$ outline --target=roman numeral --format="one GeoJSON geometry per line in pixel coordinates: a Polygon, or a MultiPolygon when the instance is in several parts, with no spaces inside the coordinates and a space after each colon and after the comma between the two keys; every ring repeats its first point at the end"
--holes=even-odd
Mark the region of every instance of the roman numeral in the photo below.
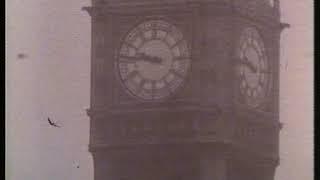
{"type": "Polygon", "coordinates": [[[147,40],[144,35],[144,31],[142,31],[139,33],[139,37],[142,39],[142,43],[143,45],[146,40],[147,42],[147,40]]]}
{"type": "Polygon", "coordinates": [[[258,84],[260,84],[258,85],[262,87],[262,88],[266,85],[261,81],[259,80],[258,84]]]}
{"type": "Polygon", "coordinates": [[[138,58],[129,56],[121,55],[119,57],[119,61],[122,63],[134,63],[138,60],[136,59],[138,58]]]}
{"type": "Polygon", "coordinates": [[[138,47],[136,47],[130,43],[129,42],[125,42],[125,46],[126,45],[131,48],[135,49],[135,51],[138,51],[138,47]]]}
{"type": "Polygon", "coordinates": [[[126,76],[123,80],[125,82],[131,79],[139,73],[139,72],[135,70],[136,71],[133,71],[126,76]]]}
{"type": "Polygon", "coordinates": [[[181,39],[177,41],[171,46],[170,45],[170,49],[172,49],[184,41],[183,37],[182,39],[181,39]]]}
{"type": "Polygon", "coordinates": [[[179,79],[183,79],[185,77],[178,72],[173,69],[170,69],[169,72],[170,72],[175,75],[175,76],[181,78],[179,79]]]}
{"type": "Polygon", "coordinates": [[[151,32],[151,39],[157,39],[157,33],[156,29],[152,29],[151,32]]]}

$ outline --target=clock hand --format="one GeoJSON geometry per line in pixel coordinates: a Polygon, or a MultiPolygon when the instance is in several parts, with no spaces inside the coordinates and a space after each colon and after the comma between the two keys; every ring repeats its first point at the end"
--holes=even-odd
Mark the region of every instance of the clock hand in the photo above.
{"type": "Polygon", "coordinates": [[[162,59],[159,57],[150,57],[149,62],[160,64],[162,63],[162,59]]]}
{"type": "Polygon", "coordinates": [[[132,61],[136,62],[137,61],[145,61],[150,63],[161,64],[163,60],[159,57],[149,56],[143,53],[139,53],[135,56],[122,56],[120,57],[130,62],[132,61]]]}
{"type": "Polygon", "coordinates": [[[270,74],[273,72],[266,70],[260,70],[259,73],[270,74]]]}
{"type": "Polygon", "coordinates": [[[124,55],[120,56],[120,58],[125,59],[121,61],[124,61],[125,60],[129,62],[133,61],[136,62],[134,61],[139,61],[143,60],[139,57],[135,56],[122,56],[124,55]]]}
{"type": "Polygon", "coordinates": [[[256,65],[255,67],[253,63],[249,61],[247,57],[245,56],[244,58],[247,66],[249,67],[249,70],[250,68],[253,73],[257,73],[257,69],[256,65]]]}
{"type": "Polygon", "coordinates": [[[160,64],[162,63],[162,59],[159,57],[146,55],[145,53],[139,53],[138,55],[142,60],[152,63],[160,64]]]}
{"type": "Polygon", "coordinates": [[[239,63],[247,66],[253,73],[257,73],[257,68],[253,65],[254,64],[250,62],[246,56],[242,59],[240,57],[238,60],[239,63]]]}

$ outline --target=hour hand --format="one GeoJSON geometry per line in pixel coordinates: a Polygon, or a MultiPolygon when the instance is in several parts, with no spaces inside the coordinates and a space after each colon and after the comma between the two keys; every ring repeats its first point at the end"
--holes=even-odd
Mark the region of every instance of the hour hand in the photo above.
{"type": "Polygon", "coordinates": [[[158,64],[161,64],[162,63],[162,59],[159,57],[147,55],[144,53],[138,53],[137,56],[138,57],[142,60],[146,61],[147,62],[158,64]]]}
{"type": "Polygon", "coordinates": [[[253,65],[254,64],[250,62],[247,58],[248,57],[243,57],[242,59],[240,58],[237,59],[237,62],[241,64],[246,65],[253,73],[257,73],[257,68],[253,65]]]}
{"type": "Polygon", "coordinates": [[[271,74],[272,72],[273,71],[263,69],[259,71],[260,73],[265,74],[271,74]]]}
{"type": "Polygon", "coordinates": [[[141,61],[141,58],[136,56],[131,56],[121,55],[120,57],[120,61],[130,63],[134,63],[138,61],[141,61]]]}
{"type": "Polygon", "coordinates": [[[129,63],[140,61],[143,61],[151,63],[160,64],[162,63],[162,59],[158,57],[150,56],[143,53],[139,53],[135,56],[120,56],[121,60],[121,61],[125,61],[129,63]]]}

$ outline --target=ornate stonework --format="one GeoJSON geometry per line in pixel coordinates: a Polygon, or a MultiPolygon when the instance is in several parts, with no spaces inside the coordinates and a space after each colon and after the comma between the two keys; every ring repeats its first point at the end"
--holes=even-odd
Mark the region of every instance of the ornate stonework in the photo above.
{"type": "MultiPolygon", "coordinates": [[[[174,1],[118,0],[93,0],[93,6],[84,8],[92,16],[91,97],[91,106],[88,112],[90,119],[90,142],[89,149],[94,158],[95,180],[112,179],[172,179],[213,179],[228,180],[257,178],[267,180],[273,180],[275,169],[279,162],[279,132],[281,128],[279,121],[279,44],[281,30],[288,25],[280,23],[279,0],[239,0],[235,1],[225,0],[178,0],[174,1]],[[167,98],[150,101],[145,101],[130,95],[124,86],[117,66],[120,49],[128,34],[140,25],[153,20],[160,20],[174,26],[183,34],[190,47],[190,72],[183,78],[184,84],[167,98]],[[247,37],[248,46],[248,61],[239,58],[237,52],[240,36],[247,27],[254,28],[261,36],[261,40],[272,79],[268,92],[260,106],[249,106],[243,101],[239,101],[239,84],[236,70],[240,63],[246,70],[247,80],[257,82],[257,73],[261,73],[264,69],[250,61],[260,57],[260,50],[256,48],[255,41],[247,37]]],[[[146,63],[155,70],[163,68],[163,64],[151,62],[156,52],[164,49],[153,50],[151,46],[140,49],[134,46],[135,51],[144,51],[144,62],[140,62],[139,56],[134,53],[129,58],[134,65],[146,63]]],[[[167,56],[156,58],[164,62],[167,56]]],[[[253,82],[248,85],[260,86],[253,82]]],[[[254,62],[266,62],[258,60],[254,62]]]]}

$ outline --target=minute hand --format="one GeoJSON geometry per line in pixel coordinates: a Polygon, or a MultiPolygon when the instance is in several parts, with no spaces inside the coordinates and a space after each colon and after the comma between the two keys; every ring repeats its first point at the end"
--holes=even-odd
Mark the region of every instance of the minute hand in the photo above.
{"type": "Polygon", "coordinates": [[[266,74],[271,74],[272,72],[273,71],[263,69],[259,71],[259,73],[266,74]]]}
{"type": "Polygon", "coordinates": [[[162,59],[158,57],[151,57],[147,55],[143,54],[139,54],[136,56],[121,56],[121,57],[123,60],[124,61],[130,62],[143,61],[151,63],[155,63],[160,64],[162,61],[162,59]]]}
{"type": "Polygon", "coordinates": [[[160,64],[162,61],[162,59],[158,57],[155,57],[147,55],[143,53],[141,54],[139,54],[138,57],[139,57],[143,60],[151,63],[155,63],[160,64]]]}

